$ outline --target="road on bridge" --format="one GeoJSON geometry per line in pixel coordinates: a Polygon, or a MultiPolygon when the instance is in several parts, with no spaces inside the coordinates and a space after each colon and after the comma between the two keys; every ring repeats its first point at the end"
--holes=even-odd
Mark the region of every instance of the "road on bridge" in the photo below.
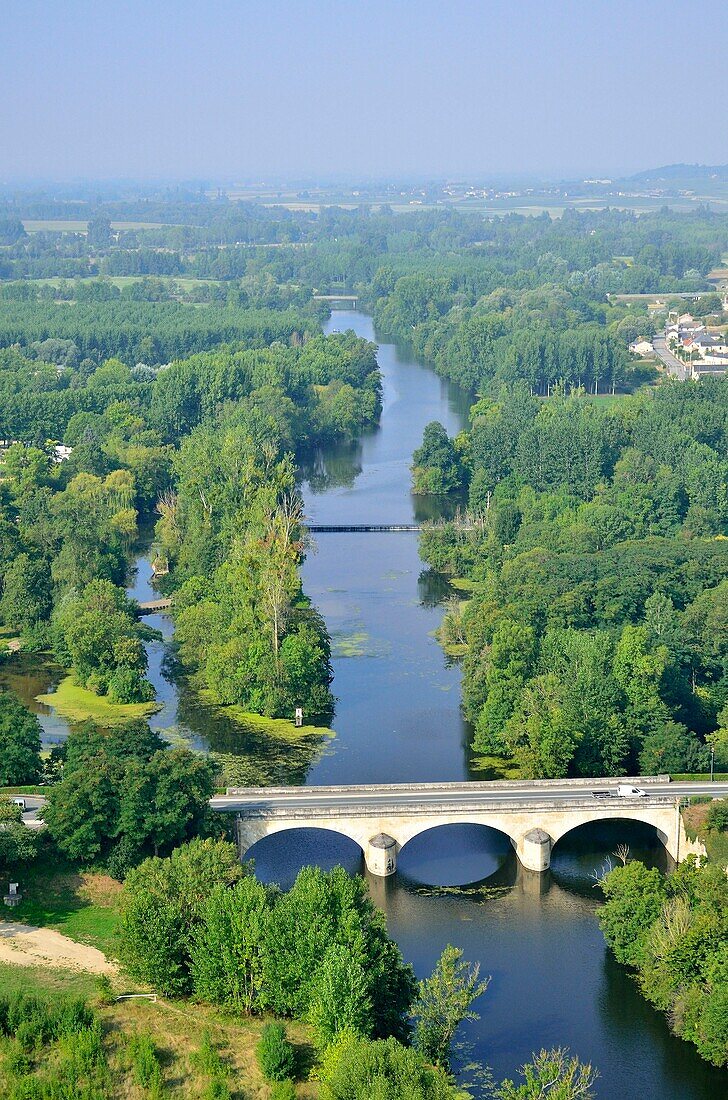
{"type": "Polygon", "coordinates": [[[616,799],[618,783],[632,784],[646,791],[645,802],[651,797],[686,797],[710,794],[716,797],[728,797],[728,782],[671,782],[660,777],[594,779],[586,782],[552,781],[541,784],[512,782],[506,783],[458,783],[353,787],[324,787],[232,789],[224,796],[215,796],[210,802],[211,808],[220,811],[260,814],[302,810],[402,810],[408,806],[434,802],[441,807],[461,808],[470,806],[483,808],[483,804],[580,801],[595,798],[594,792],[604,792],[616,799]]]}

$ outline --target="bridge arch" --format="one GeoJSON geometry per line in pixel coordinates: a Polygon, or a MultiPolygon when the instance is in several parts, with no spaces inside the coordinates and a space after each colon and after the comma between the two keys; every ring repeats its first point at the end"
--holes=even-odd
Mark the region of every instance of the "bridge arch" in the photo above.
{"type": "Polygon", "coordinates": [[[297,823],[281,822],[279,827],[267,828],[263,834],[255,837],[249,835],[241,846],[239,837],[239,852],[241,860],[252,859],[259,870],[263,866],[263,880],[277,881],[283,885],[294,879],[301,867],[315,863],[326,870],[341,864],[353,873],[358,873],[363,853],[361,842],[347,832],[327,823],[297,823]],[[285,865],[278,871],[277,866],[282,850],[280,846],[275,844],[275,839],[288,834],[296,834],[296,839],[286,845],[285,865]],[[265,841],[274,841],[269,846],[265,841]]]}
{"type": "Polygon", "coordinates": [[[465,819],[434,825],[427,823],[401,846],[397,858],[398,870],[413,879],[434,886],[462,886],[485,879],[500,871],[517,846],[511,835],[502,829],[481,821],[472,821],[465,819]]]}
{"type": "Polygon", "coordinates": [[[562,845],[567,846],[568,842],[576,840],[578,835],[587,836],[591,833],[598,846],[607,845],[614,845],[614,850],[620,844],[639,848],[647,846],[650,840],[656,840],[667,853],[672,855],[673,839],[666,830],[664,821],[658,822],[633,816],[613,814],[593,818],[574,825],[562,832],[553,841],[552,852],[558,851],[562,845]]]}

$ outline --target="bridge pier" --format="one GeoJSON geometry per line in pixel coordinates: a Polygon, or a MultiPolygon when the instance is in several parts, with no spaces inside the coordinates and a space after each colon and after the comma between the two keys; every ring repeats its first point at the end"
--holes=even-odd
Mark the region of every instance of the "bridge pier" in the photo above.
{"type": "Polygon", "coordinates": [[[371,874],[381,877],[386,877],[395,873],[398,845],[394,838],[384,833],[379,833],[369,839],[365,849],[365,861],[367,868],[371,874]]]}
{"type": "Polygon", "coordinates": [[[526,833],[521,839],[517,846],[517,854],[522,866],[528,870],[541,873],[549,869],[551,852],[553,842],[548,833],[543,829],[535,828],[526,833]]]}

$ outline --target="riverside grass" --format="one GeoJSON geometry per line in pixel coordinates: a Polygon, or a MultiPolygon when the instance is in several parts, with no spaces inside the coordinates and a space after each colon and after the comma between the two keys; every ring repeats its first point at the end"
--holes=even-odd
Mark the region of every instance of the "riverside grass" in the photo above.
{"type": "Polygon", "coordinates": [[[45,704],[72,721],[80,722],[91,719],[104,727],[123,725],[135,719],[145,719],[161,709],[161,704],[155,701],[133,704],[116,704],[75,683],[73,676],[69,674],[59,684],[54,692],[36,696],[37,701],[45,704]]]}

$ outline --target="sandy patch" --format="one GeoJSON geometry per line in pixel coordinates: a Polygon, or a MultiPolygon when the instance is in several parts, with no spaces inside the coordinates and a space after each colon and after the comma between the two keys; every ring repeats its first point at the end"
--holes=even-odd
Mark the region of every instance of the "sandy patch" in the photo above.
{"type": "Polygon", "coordinates": [[[50,966],[84,970],[96,973],[115,973],[117,969],[98,949],[71,940],[55,930],[36,927],[18,922],[0,921],[0,961],[23,966],[36,966],[46,964],[50,966]]]}

